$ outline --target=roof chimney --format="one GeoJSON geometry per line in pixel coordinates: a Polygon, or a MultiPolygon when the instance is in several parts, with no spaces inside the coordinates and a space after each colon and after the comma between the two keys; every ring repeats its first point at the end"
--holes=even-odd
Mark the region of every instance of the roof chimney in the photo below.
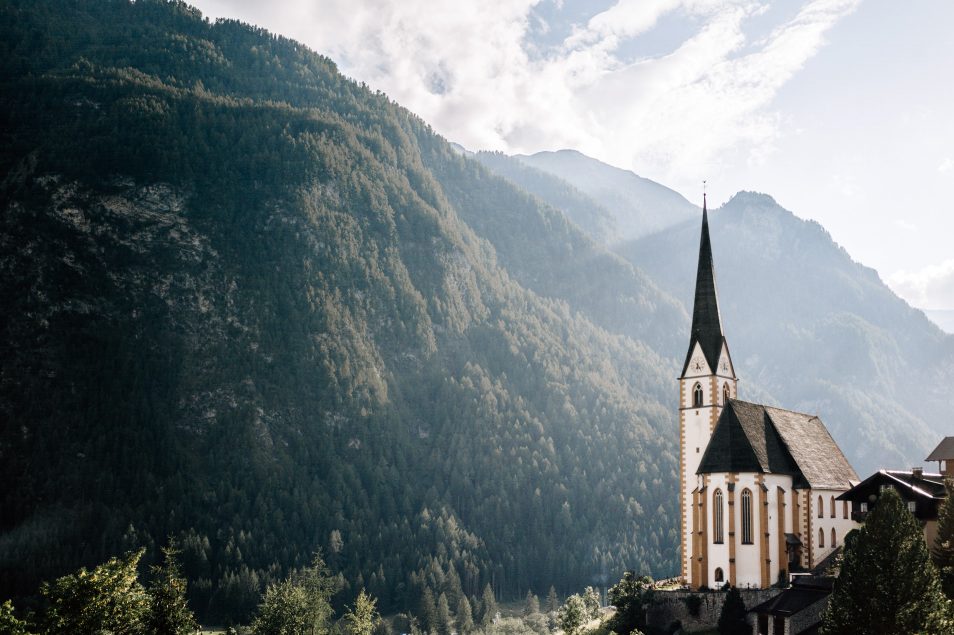
{"type": "Polygon", "coordinates": [[[918,478],[918,479],[923,478],[923,467],[913,467],[912,469],[912,473],[913,477],[918,478]]]}

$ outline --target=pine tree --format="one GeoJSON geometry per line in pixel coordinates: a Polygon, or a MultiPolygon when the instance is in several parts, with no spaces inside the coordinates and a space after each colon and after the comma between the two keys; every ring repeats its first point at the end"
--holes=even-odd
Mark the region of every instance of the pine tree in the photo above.
{"type": "Polygon", "coordinates": [[[720,615],[718,623],[718,630],[721,635],[747,635],[752,631],[745,620],[746,614],[746,608],[740,592],[737,587],[729,587],[726,593],[726,597],[720,615]]]}
{"type": "Polygon", "coordinates": [[[179,552],[173,543],[162,549],[163,565],[151,567],[154,578],[149,588],[151,600],[151,609],[147,621],[150,631],[156,635],[182,635],[194,633],[198,630],[198,625],[186,601],[187,583],[181,571],[177,558],[179,552]]]}
{"type": "Polygon", "coordinates": [[[429,633],[436,632],[437,622],[437,608],[433,593],[429,586],[425,586],[419,603],[419,607],[417,616],[420,622],[421,630],[425,633],[429,633]]]}
{"type": "Polygon", "coordinates": [[[376,606],[376,600],[361,589],[357,597],[353,606],[349,608],[344,617],[350,635],[371,635],[380,619],[376,606]]]}
{"type": "Polygon", "coordinates": [[[558,611],[560,607],[560,604],[558,596],[554,586],[551,585],[547,596],[545,608],[547,613],[550,613],[558,611]]]}
{"type": "Polygon", "coordinates": [[[539,600],[535,594],[533,594],[532,590],[528,590],[525,600],[525,604],[523,610],[523,616],[528,617],[540,612],[540,605],[539,600]]]}
{"type": "Polygon", "coordinates": [[[458,632],[464,635],[468,634],[474,630],[474,623],[471,603],[465,595],[461,594],[460,598],[457,605],[456,615],[458,632]]]}
{"type": "Polygon", "coordinates": [[[841,570],[823,620],[822,632],[831,635],[907,635],[917,633],[938,633],[945,603],[937,574],[918,523],[893,489],[886,489],[860,529],[847,535],[841,570]]]}
{"type": "Polygon", "coordinates": [[[91,571],[82,568],[76,573],[61,577],[51,584],[44,583],[41,587],[41,594],[49,603],[43,619],[45,631],[55,633],[91,633],[108,632],[118,635],[137,635],[145,632],[145,624],[149,611],[149,596],[138,580],[137,567],[145,549],[127,554],[121,559],[113,558],[91,571]]]}
{"type": "Polygon", "coordinates": [[[938,516],[938,530],[932,554],[934,562],[938,570],[943,591],[949,599],[954,599],[954,479],[948,477],[945,481],[946,499],[940,505],[938,516]]]}
{"type": "Polygon", "coordinates": [[[497,606],[495,596],[489,582],[485,587],[482,595],[481,604],[481,626],[485,627],[493,623],[497,613],[497,606]]]}
{"type": "Polygon", "coordinates": [[[449,635],[454,629],[454,623],[451,614],[448,600],[446,594],[442,592],[438,598],[437,607],[437,631],[439,635],[449,635]]]}

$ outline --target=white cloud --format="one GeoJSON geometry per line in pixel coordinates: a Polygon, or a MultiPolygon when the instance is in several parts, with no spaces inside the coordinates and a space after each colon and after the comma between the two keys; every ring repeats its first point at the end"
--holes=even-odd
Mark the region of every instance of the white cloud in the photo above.
{"type": "Polygon", "coordinates": [[[915,272],[900,271],[888,277],[887,283],[896,293],[914,306],[925,309],[946,310],[954,310],[954,258],[935,265],[931,265],[915,272]]]}
{"type": "Polygon", "coordinates": [[[264,3],[247,0],[198,0],[199,8],[213,15],[234,15],[300,40],[335,59],[345,73],[383,91],[431,123],[442,134],[471,148],[523,152],[571,147],[621,166],[630,167],[678,187],[718,171],[725,152],[745,147],[745,158],[758,164],[770,153],[784,121],[770,108],[777,91],[821,48],[826,32],[840,19],[853,11],[861,0],[806,0],[797,15],[754,42],[746,34],[747,22],[766,11],[767,2],[756,0],[622,0],[575,27],[563,43],[531,56],[532,9],[542,0],[485,0],[481,2],[418,0],[292,0],[264,3]],[[696,30],[673,45],[670,53],[626,63],[620,48],[659,27],[660,18],[677,12],[696,30]]]}
{"type": "Polygon", "coordinates": [[[945,173],[954,170],[954,160],[950,157],[945,157],[941,162],[937,168],[939,173],[945,173]]]}

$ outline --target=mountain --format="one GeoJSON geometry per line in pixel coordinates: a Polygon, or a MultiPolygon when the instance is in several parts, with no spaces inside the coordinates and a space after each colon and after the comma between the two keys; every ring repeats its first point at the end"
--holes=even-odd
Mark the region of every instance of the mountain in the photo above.
{"type": "Polygon", "coordinates": [[[599,246],[556,210],[456,151],[419,119],[387,98],[341,76],[333,63],[299,44],[235,21],[208,22],[183,2],[108,0],[8,0],[0,5],[0,298],[0,597],[35,594],[38,582],[141,545],[155,549],[172,535],[181,545],[192,605],[204,620],[246,620],[265,584],[308,562],[320,548],[345,585],[342,602],[365,586],[387,612],[416,606],[423,590],[475,596],[489,582],[502,599],[616,579],[625,568],[666,576],[676,568],[676,434],[671,402],[676,363],[657,351],[676,347],[686,310],[633,265],[599,246]]]}
{"type": "MultiPolygon", "coordinates": [[[[954,337],[941,332],[923,313],[904,303],[880,279],[875,271],[852,260],[819,224],[797,218],[766,195],[742,191],[709,217],[724,327],[741,383],[740,394],[752,396],[752,392],[781,406],[820,415],[861,475],[883,467],[903,468],[920,462],[941,436],[949,433],[950,388],[954,375],[954,337]]],[[[691,221],[619,247],[616,251],[647,272],[659,286],[690,307],[695,267],[690,255],[698,248],[698,222],[691,221]]],[[[670,356],[685,353],[678,345],[661,353],[670,356]]]]}
{"type": "MultiPolygon", "coordinates": [[[[700,209],[676,192],[660,184],[627,171],[606,164],[573,150],[561,150],[554,152],[541,152],[531,155],[519,155],[515,157],[525,164],[560,178],[584,193],[603,209],[607,210],[614,223],[608,244],[617,244],[643,237],[698,216],[700,209]]],[[[600,225],[580,225],[595,238],[600,239],[600,225]]]]}
{"type": "Polygon", "coordinates": [[[602,244],[608,244],[614,240],[617,232],[617,221],[610,211],[603,207],[592,198],[561,178],[539,169],[530,166],[520,159],[497,152],[478,152],[471,155],[492,171],[517,185],[522,189],[538,197],[560,211],[593,239],[602,244]]]}

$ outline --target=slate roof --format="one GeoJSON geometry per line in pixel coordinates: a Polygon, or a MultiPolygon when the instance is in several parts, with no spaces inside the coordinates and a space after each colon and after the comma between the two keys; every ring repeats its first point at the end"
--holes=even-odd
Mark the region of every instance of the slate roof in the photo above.
{"type": "Polygon", "coordinates": [[[949,436],[944,438],[925,460],[928,461],[941,461],[954,460],[954,436],[949,436]]]}
{"type": "Polygon", "coordinates": [[[815,416],[738,400],[730,399],[723,409],[696,473],[755,472],[792,475],[796,487],[810,487],[816,489],[841,489],[849,487],[859,480],[857,475],[819,418],[815,416]]]}
{"type": "Polygon", "coordinates": [[[749,613],[764,614],[787,617],[796,614],[818,602],[825,599],[830,595],[831,591],[817,588],[801,588],[793,586],[774,597],[750,609],[749,613]]]}
{"type": "Polygon", "coordinates": [[[715,276],[708,225],[706,204],[704,198],[703,214],[699,256],[697,272],[690,343],[683,369],[682,375],[685,376],[695,344],[698,342],[713,373],[717,367],[723,344],[725,343],[719,310],[715,276]]]}

